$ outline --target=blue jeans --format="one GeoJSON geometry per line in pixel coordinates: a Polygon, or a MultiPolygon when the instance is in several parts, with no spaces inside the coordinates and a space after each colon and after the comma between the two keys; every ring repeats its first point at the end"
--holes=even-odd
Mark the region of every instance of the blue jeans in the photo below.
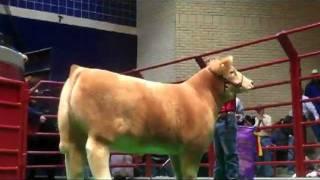
{"type": "MultiPolygon", "coordinates": [[[[272,177],[273,175],[273,169],[271,165],[259,165],[261,166],[257,166],[257,176],[264,177],[272,177]]],[[[272,151],[268,150],[263,150],[263,156],[261,157],[259,157],[259,161],[272,161],[272,151]]],[[[261,143],[262,147],[266,147],[272,145],[272,140],[270,136],[262,136],[261,139],[261,143]]]]}
{"type": "MultiPolygon", "coordinates": [[[[288,148],[288,161],[294,160],[295,159],[294,156],[294,149],[290,148],[289,150],[288,148]]],[[[288,173],[290,174],[294,174],[295,171],[294,164],[289,164],[288,167],[288,173]]],[[[294,145],[294,137],[292,136],[290,136],[288,140],[288,146],[294,145]]]]}
{"type": "Polygon", "coordinates": [[[311,126],[311,127],[318,142],[320,142],[320,125],[319,124],[315,124],[311,126]]]}
{"type": "Polygon", "coordinates": [[[239,160],[236,148],[237,126],[236,118],[234,114],[228,114],[224,116],[220,116],[217,120],[215,129],[215,133],[214,137],[215,141],[216,165],[215,172],[215,180],[220,180],[239,179],[239,160]]]}

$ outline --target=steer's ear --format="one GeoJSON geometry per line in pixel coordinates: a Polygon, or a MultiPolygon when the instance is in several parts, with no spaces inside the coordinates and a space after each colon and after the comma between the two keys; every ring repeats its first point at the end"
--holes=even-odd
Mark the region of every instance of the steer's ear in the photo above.
{"type": "Polygon", "coordinates": [[[73,64],[72,64],[70,68],[69,76],[71,76],[76,69],[80,67],[79,65],[73,64]]]}
{"type": "Polygon", "coordinates": [[[220,65],[221,67],[228,66],[232,65],[233,63],[233,56],[229,55],[230,56],[227,56],[221,59],[220,61],[220,65]]]}
{"type": "Polygon", "coordinates": [[[215,60],[210,61],[209,65],[208,66],[209,71],[213,73],[214,74],[218,75],[222,75],[223,69],[221,65],[221,61],[217,59],[215,60]]]}
{"type": "Polygon", "coordinates": [[[220,59],[212,61],[209,64],[209,69],[212,73],[213,72],[218,75],[223,75],[224,71],[228,70],[228,68],[230,68],[232,66],[233,62],[233,56],[227,56],[225,57],[224,57],[220,59]]]}
{"type": "Polygon", "coordinates": [[[223,57],[223,58],[210,61],[209,65],[208,66],[209,70],[214,73],[218,75],[222,75],[224,71],[232,66],[233,62],[233,56],[229,55],[230,56],[223,57]]]}

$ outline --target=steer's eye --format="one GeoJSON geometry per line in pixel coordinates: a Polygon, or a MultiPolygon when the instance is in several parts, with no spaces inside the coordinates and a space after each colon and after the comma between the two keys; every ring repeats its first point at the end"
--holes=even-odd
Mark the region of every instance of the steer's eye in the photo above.
{"type": "Polygon", "coordinates": [[[231,71],[230,73],[231,75],[235,75],[235,71],[231,71]]]}

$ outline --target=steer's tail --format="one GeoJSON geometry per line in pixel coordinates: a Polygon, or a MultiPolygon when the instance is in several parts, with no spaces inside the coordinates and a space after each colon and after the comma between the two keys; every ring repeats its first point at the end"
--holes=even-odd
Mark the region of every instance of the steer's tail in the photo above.
{"type": "Polygon", "coordinates": [[[77,143],[77,138],[79,138],[79,134],[75,130],[77,129],[73,125],[74,115],[72,107],[70,101],[73,96],[73,91],[75,91],[77,82],[80,78],[79,77],[81,73],[85,68],[76,65],[72,65],[70,69],[70,73],[68,78],[64,85],[61,93],[59,106],[58,113],[58,123],[60,138],[59,148],[61,152],[65,154],[65,159],[66,171],[67,179],[81,179],[82,173],[81,167],[85,162],[85,157],[83,157],[82,153],[84,146],[80,149],[77,143]]]}
{"type": "Polygon", "coordinates": [[[69,107],[70,108],[71,108],[70,103],[71,98],[73,89],[74,89],[74,85],[75,85],[81,72],[84,68],[83,68],[78,65],[72,64],[74,65],[71,65],[69,74],[68,83],[69,88],[70,86],[69,93],[66,100],[67,100],[69,107]]]}
{"type": "Polygon", "coordinates": [[[81,67],[77,65],[72,65],[70,69],[70,71],[69,76],[62,89],[61,96],[60,94],[60,99],[58,111],[58,126],[60,137],[60,143],[59,147],[61,152],[64,152],[67,147],[66,147],[70,137],[69,138],[70,132],[70,122],[72,114],[72,110],[70,102],[72,96],[72,92],[81,72],[84,68],[81,67]]]}

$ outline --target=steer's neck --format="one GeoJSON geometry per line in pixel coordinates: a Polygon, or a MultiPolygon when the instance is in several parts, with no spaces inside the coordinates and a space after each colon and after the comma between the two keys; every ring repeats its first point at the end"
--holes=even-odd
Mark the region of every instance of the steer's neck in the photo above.
{"type": "Polygon", "coordinates": [[[208,103],[214,111],[219,111],[224,101],[224,83],[223,79],[222,79],[208,70],[207,68],[204,68],[190,78],[184,83],[186,83],[194,89],[202,99],[208,102],[208,103]]]}

